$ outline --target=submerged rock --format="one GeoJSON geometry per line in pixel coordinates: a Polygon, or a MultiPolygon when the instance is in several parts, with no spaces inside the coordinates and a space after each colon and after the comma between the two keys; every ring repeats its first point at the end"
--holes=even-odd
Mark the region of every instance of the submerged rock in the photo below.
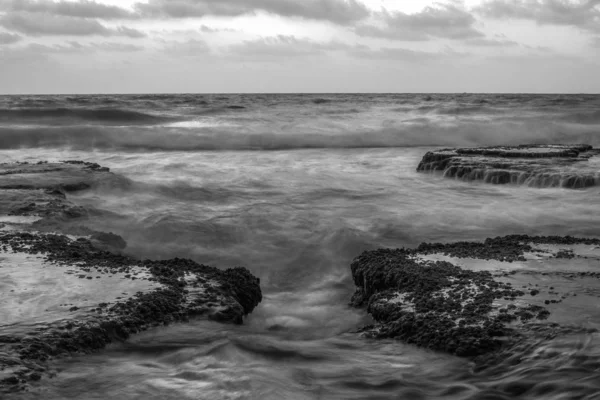
{"type": "Polygon", "coordinates": [[[382,249],[363,253],[353,261],[351,268],[357,289],[350,303],[356,307],[365,307],[376,323],[361,330],[365,335],[380,338],[394,338],[426,348],[462,356],[478,356],[501,349],[504,344],[516,342],[517,338],[530,332],[557,331],[557,326],[586,329],[600,327],[600,313],[595,306],[600,299],[600,240],[565,237],[534,237],[516,235],[491,239],[482,242],[462,242],[446,244],[423,244],[415,249],[382,249]]]}
{"type": "Polygon", "coordinates": [[[44,190],[49,192],[62,191],[68,192],[81,190],[89,188],[98,182],[111,175],[108,168],[102,167],[95,163],[91,163],[80,161],[66,161],[55,163],[44,162],[34,163],[8,163],[0,164],[0,189],[21,189],[44,190]]]}
{"type": "Polygon", "coordinates": [[[80,161],[66,161],[57,163],[41,162],[37,163],[20,163],[0,164],[0,216],[23,217],[36,217],[40,220],[54,220],[63,221],[87,218],[89,211],[68,200],[66,194],[70,192],[88,189],[104,181],[119,178],[110,172],[108,168],[102,167],[97,164],[80,161]]]}
{"type": "Polygon", "coordinates": [[[524,145],[512,147],[495,147],[444,149],[426,153],[416,171],[425,172],[441,171],[444,177],[466,180],[481,180],[487,183],[498,184],[516,184],[537,187],[547,187],[584,188],[600,184],[600,150],[594,150],[590,145],[524,145]]]}
{"type": "Polygon", "coordinates": [[[38,380],[47,375],[47,361],[52,358],[100,350],[113,341],[126,339],[132,334],[154,327],[198,317],[239,324],[263,300],[259,280],[243,267],[221,270],[184,259],[142,261],[117,253],[126,248],[126,241],[117,234],[96,231],[83,225],[90,211],[71,202],[65,193],[75,188],[91,187],[105,179],[115,178],[107,169],[93,163],[70,161],[61,163],[0,164],[0,316],[0,393],[24,389],[28,381],[38,380]]]}

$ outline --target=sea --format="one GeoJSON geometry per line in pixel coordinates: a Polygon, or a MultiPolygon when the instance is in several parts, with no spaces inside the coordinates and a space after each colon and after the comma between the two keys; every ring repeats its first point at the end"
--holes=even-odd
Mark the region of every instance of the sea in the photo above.
{"type": "Polygon", "coordinates": [[[239,327],[200,320],[148,331],[96,354],[52,362],[56,377],[44,380],[17,398],[75,399],[600,399],[600,336],[593,332],[528,344],[522,353],[483,370],[468,360],[407,345],[398,341],[365,339],[355,332],[371,320],[365,311],[348,306],[354,288],[349,265],[361,252],[383,247],[408,247],[424,242],[478,240],[508,234],[600,236],[600,187],[576,190],[467,182],[415,171],[423,154],[442,147],[566,143],[586,143],[600,147],[600,95],[552,94],[145,94],[139,95],[33,95],[0,97],[0,162],[51,160],[87,160],[109,167],[117,176],[89,190],[68,195],[72,201],[96,210],[84,224],[94,229],[119,233],[128,243],[125,253],[141,259],[187,258],[220,268],[244,266],[261,279],[264,301],[239,327]]]}

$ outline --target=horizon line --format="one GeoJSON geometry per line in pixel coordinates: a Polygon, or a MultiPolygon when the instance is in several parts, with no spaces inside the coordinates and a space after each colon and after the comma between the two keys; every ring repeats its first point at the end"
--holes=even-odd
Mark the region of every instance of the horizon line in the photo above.
{"type": "Polygon", "coordinates": [[[130,95],[354,95],[436,95],[533,95],[600,95],[600,92],[485,92],[480,92],[83,92],[79,93],[59,92],[44,92],[4,93],[0,93],[0,96],[80,96],[121,95],[125,96],[130,95]]]}

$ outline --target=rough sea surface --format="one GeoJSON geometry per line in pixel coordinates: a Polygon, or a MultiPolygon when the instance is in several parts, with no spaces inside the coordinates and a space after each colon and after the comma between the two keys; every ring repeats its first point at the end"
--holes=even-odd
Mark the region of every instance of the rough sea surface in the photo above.
{"type": "Polygon", "coordinates": [[[365,340],[352,332],[370,320],[365,313],[347,306],[354,289],[349,268],[351,260],[363,251],[383,247],[405,247],[433,241],[478,240],[508,234],[600,236],[600,187],[579,190],[471,183],[415,172],[423,153],[440,147],[562,143],[586,143],[600,147],[600,95],[265,95],[0,96],[0,158],[1,162],[78,159],[97,162],[123,177],[71,197],[80,204],[101,210],[86,223],[92,228],[119,233],[128,243],[127,253],[140,258],[185,257],[220,268],[244,265],[260,278],[265,300],[240,327],[199,321],[146,332],[98,354],[55,362],[56,378],[43,381],[19,398],[71,399],[430,399],[600,399],[600,334],[575,335],[539,343],[524,343],[518,353],[491,369],[479,370],[469,361],[390,341],[365,340]]]}

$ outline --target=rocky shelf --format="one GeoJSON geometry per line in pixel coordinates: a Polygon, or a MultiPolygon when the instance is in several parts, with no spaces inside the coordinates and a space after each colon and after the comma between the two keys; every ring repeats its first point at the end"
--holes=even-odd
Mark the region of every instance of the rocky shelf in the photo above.
{"type": "Polygon", "coordinates": [[[600,300],[600,240],[568,237],[531,237],[523,234],[484,240],[484,242],[462,242],[446,244],[423,244],[414,249],[382,249],[363,253],[352,262],[351,269],[357,290],[350,303],[356,307],[365,307],[376,323],[361,330],[362,334],[378,338],[395,338],[411,344],[460,356],[473,357],[494,353],[528,335],[541,332],[545,335],[562,331],[594,330],[600,328],[600,313],[596,305],[600,300]]]}
{"type": "Polygon", "coordinates": [[[576,189],[600,185],[600,151],[588,145],[523,145],[512,147],[495,147],[444,149],[426,153],[416,171],[425,172],[441,172],[444,177],[472,181],[478,180],[494,184],[516,184],[537,187],[559,187],[576,189]]]}
{"type": "Polygon", "coordinates": [[[47,361],[51,358],[98,351],[114,340],[125,340],[132,334],[151,328],[199,316],[219,321],[239,324],[262,300],[259,279],[242,267],[222,270],[199,264],[191,260],[175,259],[163,261],[137,260],[120,253],[127,245],[119,235],[97,231],[81,226],[77,235],[61,233],[59,221],[84,220],[88,211],[68,200],[66,193],[92,187],[105,179],[119,179],[107,169],[92,163],[71,161],[59,163],[0,164],[0,316],[0,394],[25,389],[28,381],[41,379],[48,374],[47,361]]]}

